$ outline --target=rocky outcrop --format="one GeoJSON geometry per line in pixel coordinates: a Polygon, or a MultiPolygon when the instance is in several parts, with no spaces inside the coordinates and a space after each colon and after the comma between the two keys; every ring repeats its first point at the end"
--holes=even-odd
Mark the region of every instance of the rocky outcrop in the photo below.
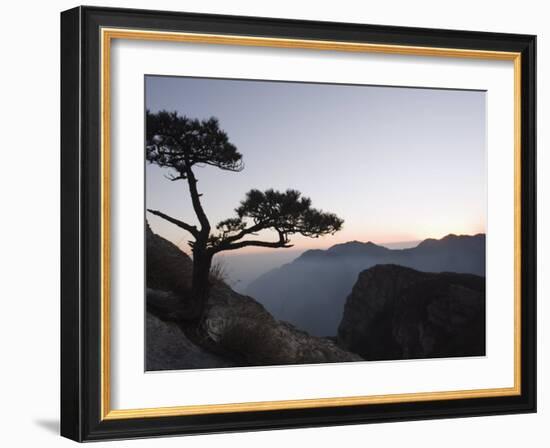
{"type": "Polygon", "coordinates": [[[468,274],[446,273],[427,273],[396,265],[378,265],[360,273],[359,277],[346,301],[343,318],[338,331],[338,341],[341,346],[360,355],[367,360],[377,360],[485,355],[485,277],[468,274]]]}
{"type": "Polygon", "coordinates": [[[360,272],[379,264],[395,264],[426,272],[453,272],[485,275],[485,234],[480,234],[471,236],[450,234],[439,240],[427,239],[414,248],[404,249],[390,249],[368,242],[353,241],[333,246],[326,250],[314,250],[306,251],[294,261],[266,273],[248,285],[246,293],[252,296],[265,306],[275,317],[289,322],[317,336],[335,336],[344,310],[345,299],[349,294],[360,272]]]}
{"type": "Polygon", "coordinates": [[[177,370],[193,368],[211,368],[228,367],[236,365],[230,361],[205,350],[192,342],[176,323],[162,320],[150,312],[146,314],[146,371],[169,370],[177,370]]]}
{"type": "Polygon", "coordinates": [[[148,324],[146,336],[147,368],[153,370],[196,368],[209,368],[227,366],[303,364],[355,361],[363,360],[359,356],[342,349],[329,339],[311,336],[287,323],[277,320],[260,304],[250,297],[236,293],[222,281],[212,279],[212,286],[203,326],[209,343],[203,345],[185,335],[185,326],[181,323],[190,286],[191,259],[174,245],[151,231],[148,226],[147,231],[147,304],[148,324]]]}

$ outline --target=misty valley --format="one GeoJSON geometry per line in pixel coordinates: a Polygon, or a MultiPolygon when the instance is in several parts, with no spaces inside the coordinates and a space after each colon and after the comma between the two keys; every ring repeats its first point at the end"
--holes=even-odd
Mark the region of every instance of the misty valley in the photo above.
{"type": "Polygon", "coordinates": [[[462,236],[450,235],[440,240],[429,239],[422,242],[416,247],[407,249],[388,249],[370,242],[364,243],[355,241],[336,245],[326,250],[309,250],[290,263],[267,272],[251,283],[246,289],[246,293],[255,298],[267,308],[276,318],[288,321],[316,336],[336,336],[343,316],[346,301],[358,279],[358,275],[365,270],[379,264],[392,264],[427,272],[452,272],[485,276],[485,234],[472,236],[462,236]]]}

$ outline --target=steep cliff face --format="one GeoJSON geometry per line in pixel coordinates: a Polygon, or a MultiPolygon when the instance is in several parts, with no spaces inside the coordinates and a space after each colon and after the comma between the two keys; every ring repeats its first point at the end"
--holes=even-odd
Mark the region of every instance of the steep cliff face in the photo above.
{"type": "Polygon", "coordinates": [[[311,250],[304,253],[294,261],[266,273],[250,284],[246,292],[263,304],[275,317],[289,322],[317,336],[335,336],[344,310],[345,299],[349,294],[360,272],[378,264],[396,264],[427,272],[449,272],[468,273],[485,276],[485,235],[481,234],[472,236],[451,234],[439,240],[427,239],[414,248],[406,249],[389,249],[370,242],[365,243],[354,241],[336,245],[326,250],[311,250]]]}
{"type": "Polygon", "coordinates": [[[485,355],[485,278],[469,274],[443,273],[427,273],[395,265],[377,265],[361,273],[346,301],[343,318],[338,331],[338,341],[341,346],[360,355],[367,360],[376,360],[485,355]]]}
{"type": "Polygon", "coordinates": [[[191,273],[191,259],[174,245],[155,234],[147,227],[147,305],[148,323],[146,336],[147,368],[153,370],[196,368],[210,368],[227,366],[304,364],[355,361],[363,360],[360,356],[348,352],[340,348],[331,340],[311,336],[287,323],[277,320],[260,304],[250,297],[239,294],[222,282],[214,280],[207,306],[204,324],[209,341],[208,346],[201,346],[186,337],[178,320],[185,311],[185,301],[188,293],[191,273]]]}

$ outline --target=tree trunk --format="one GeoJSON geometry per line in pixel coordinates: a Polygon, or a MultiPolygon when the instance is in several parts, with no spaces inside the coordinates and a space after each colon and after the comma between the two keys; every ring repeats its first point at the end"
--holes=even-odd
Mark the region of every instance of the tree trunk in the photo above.
{"type": "Polygon", "coordinates": [[[189,320],[194,321],[198,323],[202,320],[210,291],[210,280],[209,280],[212,261],[212,256],[206,253],[206,248],[198,247],[195,245],[193,252],[193,269],[191,295],[191,300],[189,312],[189,320]]]}

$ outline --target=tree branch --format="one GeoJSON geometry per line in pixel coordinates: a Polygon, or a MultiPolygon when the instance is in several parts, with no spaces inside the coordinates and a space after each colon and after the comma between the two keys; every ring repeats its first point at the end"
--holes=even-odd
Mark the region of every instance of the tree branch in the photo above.
{"type": "Polygon", "coordinates": [[[193,226],[184,222],[169,216],[157,210],[147,209],[147,211],[156,216],[160,217],[173,224],[190,232],[193,236],[197,237],[199,232],[196,226],[193,226]]]}
{"type": "Polygon", "coordinates": [[[213,252],[215,253],[228,250],[234,250],[242,248],[251,246],[273,248],[290,248],[294,245],[285,243],[275,242],[270,242],[250,240],[240,242],[227,245],[221,246],[214,249],[213,252]]]}
{"type": "Polygon", "coordinates": [[[227,237],[224,239],[224,243],[230,243],[242,239],[244,236],[258,232],[258,231],[266,229],[270,227],[266,222],[260,222],[252,226],[244,229],[238,233],[232,236],[227,237]]]}
{"type": "Polygon", "coordinates": [[[227,241],[212,249],[213,254],[223,251],[230,250],[234,250],[246,247],[253,246],[257,247],[278,248],[289,248],[294,246],[289,244],[284,232],[278,230],[279,236],[279,241],[274,242],[270,242],[255,240],[248,240],[236,243],[231,244],[227,244],[227,241]]]}

